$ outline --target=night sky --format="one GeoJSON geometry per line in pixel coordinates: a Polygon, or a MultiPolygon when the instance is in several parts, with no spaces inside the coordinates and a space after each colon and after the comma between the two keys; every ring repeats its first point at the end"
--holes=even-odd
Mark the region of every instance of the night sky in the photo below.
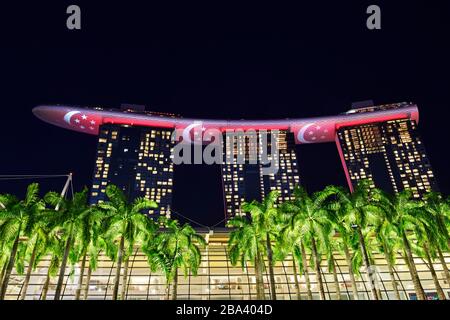
{"type": "MultiPolygon", "coordinates": [[[[31,109],[39,104],[62,104],[118,106],[122,103],[146,104],[148,110],[178,113],[186,117],[239,119],[290,118],[332,115],[347,111],[354,101],[372,99],[378,104],[408,101],[418,103],[420,114],[419,128],[442,192],[449,195],[448,120],[450,113],[450,3],[446,1],[397,1],[393,4],[376,1],[382,9],[382,30],[369,31],[366,27],[367,3],[352,1],[332,1],[294,7],[253,6],[249,8],[231,7],[180,6],[173,4],[168,8],[148,7],[128,1],[120,4],[96,5],[82,2],[82,31],[68,31],[65,27],[65,3],[4,9],[1,21],[0,86],[0,174],[64,174],[73,171],[75,188],[89,186],[94,164],[96,137],[61,129],[43,122],[32,116],[31,109]]],[[[223,219],[223,202],[219,166],[185,165],[175,168],[174,209],[204,224],[212,225],[223,219]]],[[[298,146],[301,180],[309,191],[315,191],[329,184],[346,184],[345,179],[335,144],[298,146]]],[[[28,181],[0,181],[0,192],[22,194],[28,181]]],[[[63,188],[64,178],[41,181],[44,191],[63,188]]]]}

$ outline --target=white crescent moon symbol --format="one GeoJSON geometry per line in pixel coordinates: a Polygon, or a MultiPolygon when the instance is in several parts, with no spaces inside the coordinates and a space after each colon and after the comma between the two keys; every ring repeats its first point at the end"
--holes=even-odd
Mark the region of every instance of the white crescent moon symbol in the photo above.
{"type": "Polygon", "coordinates": [[[304,135],[307,129],[315,123],[311,123],[309,124],[308,124],[301,128],[302,129],[298,132],[297,136],[298,140],[302,143],[310,143],[310,142],[305,140],[304,137],[304,135]]]}
{"type": "Polygon", "coordinates": [[[70,120],[73,115],[81,113],[80,111],[71,111],[67,113],[66,113],[64,117],[64,121],[68,123],[69,124],[71,124],[70,120]]]}
{"type": "Polygon", "coordinates": [[[190,134],[191,130],[196,127],[202,125],[202,122],[193,122],[195,123],[191,124],[184,129],[183,131],[182,138],[183,136],[183,141],[185,141],[189,143],[193,143],[192,142],[190,134]]]}

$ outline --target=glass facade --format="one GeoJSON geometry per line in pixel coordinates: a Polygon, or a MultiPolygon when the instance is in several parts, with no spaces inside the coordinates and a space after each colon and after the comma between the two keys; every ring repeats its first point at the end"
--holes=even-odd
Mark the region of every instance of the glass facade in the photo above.
{"type": "Polygon", "coordinates": [[[293,189],[300,182],[298,166],[295,150],[295,142],[293,133],[284,130],[280,130],[277,137],[277,141],[278,153],[271,153],[272,144],[270,129],[269,131],[255,131],[255,135],[247,134],[226,135],[224,139],[224,163],[222,166],[222,176],[224,192],[225,210],[226,220],[241,212],[241,205],[246,201],[256,200],[261,201],[271,190],[277,190],[281,193],[280,200],[290,200],[293,189]],[[267,165],[263,160],[263,152],[262,147],[267,141],[267,159],[270,161],[267,165]],[[276,168],[275,173],[263,174],[263,169],[272,165],[276,168]],[[240,158],[245,159],[245,165],[237,160],[240,158]]]}
{"type": "Polygon", "coordinates": [[[170,157],[173,146],[171,139],[172,130],[166,129],[146,127],[135,127],[124,125],[105,124],[100,126],[95,167],[91,191],[90,203],[95,204],[106,199],[105,191],[108,184],[114,184],[123,190],[130,200],[141,197],[156,201],[159,209],[149,210],[150,214],[156,213],[164,215],[169,214],[172,201],[173,177],[173,163],[170,157]]]}
{"type": "MultiPolygon", "coordinates": [[[[178,279],[178,299],[194,300],[227,299],[245,300],[256,299],[256,292],[254,268],[250,265],[243,269],[239,266],[232,266],[227,257],[227,247],[228,233],[223,232],[205,235],[209,243],[207,247],[202,250],[202,261],[197,276],[190,275],[186,278],[180,273],[178,279]]],[[[125,288],[126,295],[125,299],[131,300],[136,299],[164,299],[165,285],[165,278],[158,272],[152,273],[147,264],[147,257],[136,247],[134,254],[130,257],[127,281],[125,288]]],[[[105,256],[101,255],[98,262],[98,269],[92,272],[88,286],[88,299],[111,300],[114,282],[115,264],[105,256]]],[[[285,261],[275,263],[275,275],[277,295],[277,299],[292,300],[297,300],[295,285],[292,258],[288,257],[285,261]]],[[[394,273],[402,299],[415,299],[413,284],[407,267],[402,257],[398,256],[394,273]]],[[[383,299],[388,300],[395,299],[391,281],[384,256],[373,252],[376,267],[379,286],[383,299]]],[[[47,267],[50,261],[50,257],[46,257],[41,261],[31,277],[26,299],[40,299],[47,274],[47,267]]],[[[352,296],[352,289],[345,257],[336,251],[335,256],[341,299],[349,300],[352,296]]],[[[436,292],[431,275],[427,266],[422,259],[415,257],[415,261],[421,282],[430,300],[436,298],[436,292]]],[[[74,299],[80,273],[79,263],[71,276],[67,267],[62,296],[66,300],[74,299]]],[[[336,287],[333,275],[328,269],[326,259],[322,259],[321,270],[327,299],[337,299],[336,292],[336,287]]],[[[6,299],[19,299],[25,275],[18,275],[14,269],[8,288],[6,299]]],[[[360,300],[371,298],[369,283],[361,267],[361,276],[356,278],[360,300]]],[[[450,298],[450,284],[446,282],[441,263],[436,262],[434,266],[441,285],[446,295],[450,298]]],[[[310,267],[309,275],[314,300],[320,298],[315,274],[310,267]]],[[[305,275],[297,275],[302,299],[307,299],[305,275]]],[[[53,299],[57,277],[51,278],[47,299],[53,299]]],[[[264,273],[265,291],[268,300],[270,290],[268,272],[267,268],[264,273]]],[[[81,291],[81,297],[83,300],[87,278],[88,269],[86,264],[83,280],[84,285],[81,291]]],[[[450,264],[450,255],[445,253],[446,264],[450,264]]],[[[123,277],[122,276],[119,293],[122,291],[123,277]]]]}
{"type": "Polygon", "coordinates": [[[423,143],[417,129],[415,121],[408,119],[399,119],[378,123],[344,127],[337,130],[337,145],[343,157],[344,163],[344,168],[347,172],[351,183],[354,187],[362,179],[367,179],[371,181],[372,185],[393,193],[408,189],[412,191],[415,198],[420,198],[423,194],[432,190],[437,191],[438,189],[434,174],[423,143]]]}

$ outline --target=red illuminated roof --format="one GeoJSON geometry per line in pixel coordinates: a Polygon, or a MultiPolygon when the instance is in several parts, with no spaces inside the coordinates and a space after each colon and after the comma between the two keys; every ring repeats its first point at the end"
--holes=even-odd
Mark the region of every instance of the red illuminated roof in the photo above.
{"type": "Polygon", "coordinates": [[[125,112],[118,110],[104,110],[100,108],[90,108],[70,106],[39,106],[32,109],[35,116],[44,121],[63,128],[94,135],[98,134],[100,125],[109,123],[114,124],[168,128],[178,130],[183,137],[190,135],[191,130],[200,126],[202,130],[217,129],[223,132],[228,130],[271,129],[288,130],[294,133],[297,144],[312,143],[333,142],[335,138],[335,132],[339,127],[357,125],[406,118],[418,121],[418,109],[415,104],[407,103],[389,105],[373,107],[370,111],[364,112],[357,109],[351,110],[344,114],[323,117],[269,120],[220,120],[198,119],[179,118],[161,114],[125,112]]]}

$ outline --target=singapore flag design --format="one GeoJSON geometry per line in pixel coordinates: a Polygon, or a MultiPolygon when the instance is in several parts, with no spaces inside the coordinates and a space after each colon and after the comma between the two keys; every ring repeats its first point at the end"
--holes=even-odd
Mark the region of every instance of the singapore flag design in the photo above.
{"type": "Polygon", "coordinates": [[[64,119],[65,122],[78,131],[93,133],[96,131],[99,120],[96,116],[78,111],[70,111],[65,114],[64,119]]]}
{"type": "Polygon", "coordinates": [[[94,135],[98,134],[100,125],[108,123],[121,125],[158,127],[171,129],[175,130],[177,142],[183,141],[187,143],[199,143],[211,136],[214,130],[224,133],[239,130],[288,130],[294,134],[296,144],[322,143],[335,141],[337,128],[407,118],[418,121],[418,111],[417,106],[413,104],[401,103],[389,108],[382,109],[371,112],[353,113],[347,113],[334,116],[309,118],[262,120],[220,120],[178,118],[135,113],[126,113],[112,110],[95,109],[58,106],[39,106],[32,109],[36,116],[46,122],[69,129],[94,135]]]}
{"type": "Polygon", "coordinates": [[[314,143],[326,142],[332,140],[334,135],[334,126],[329,123],[323,123],[317,122],[319,123],[309,123],[305,124],[299,128],[293,130],[296,138],[296,142],[301,144],[314,143]]]}

